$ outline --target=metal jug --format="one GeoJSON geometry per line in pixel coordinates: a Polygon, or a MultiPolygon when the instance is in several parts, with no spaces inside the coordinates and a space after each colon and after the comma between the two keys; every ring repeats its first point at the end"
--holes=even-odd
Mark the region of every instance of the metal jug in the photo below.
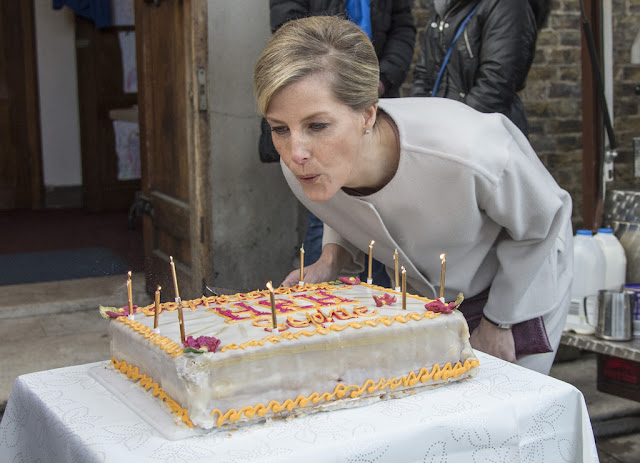
{"type": "MultiPolygon", "coordinates": [[[[595,336],[605,340],[624,341],[632,340],[633,334],[633,321],[636,302],[636,293],[632,291],[599,290],[597,297],[597,322],[594,326],[587,316],[587,322],[595,327],[595,336]]],[[[585,313],[586,315],[586,302],[589,297],[595,297],[595,295],[584,297],[585,313]]]]}

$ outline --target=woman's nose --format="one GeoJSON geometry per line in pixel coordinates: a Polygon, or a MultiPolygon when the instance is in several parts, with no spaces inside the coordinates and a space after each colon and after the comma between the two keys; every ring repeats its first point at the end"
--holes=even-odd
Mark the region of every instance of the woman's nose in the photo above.
{"type": "Polygon", "coordinates": [[[307,142],[303,134],[296,134],[292,133],[290,139],[290,150],[293,161],[299,164],[303,164],[310,159],[310,153],[307,142]]]}

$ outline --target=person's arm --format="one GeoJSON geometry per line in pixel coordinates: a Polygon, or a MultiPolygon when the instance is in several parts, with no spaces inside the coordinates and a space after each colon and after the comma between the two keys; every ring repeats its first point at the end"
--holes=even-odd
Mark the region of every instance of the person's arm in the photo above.
{"type": "Polygon", "coordinates": [[[426,79],[428,74],[427,71],[426,63],[427,35],[428,34],[424,33],[422,42],[413,72],[413,79],[410,90],[409,96],[414,97],[424,97],[429,96],[429,91],[432,89],[427,89],[426,79]]]}
{"type": "MultiPolygon", "coordinates": [[[[518,88],[525,80],[531,66],[537,35],[535,19],[527,0],[518,0],[510,2],[497,2],[483,26],[478,67],[475,75],[474,84],[462,101],[481,112],[498,112],[505,113],[511,105],[518,88]]],[[[458,40],[465,40],[462,35],[458,40]]]]}
{"type": "Polygon", "coordinates": [[[392,4],[391,19],[390,17],[391,24],[386,36],[386,40],[382,52],[379,56],[380,75],[380,79],[384,87],[385,93],[398,89],[404,82],[408,73],[413,57],[413,53],[415,45],[416,30],[412,13],[410,0],[394,0],[392,4]]]}
{"type": "MultiPolygon", "coordinates": [[[[318,283],[336,280],[339,272],[352,261],[351,254],[345,249],[338,245],[329,243],[324,246],[320,258],[313,264],[304,268],[304,281],[307,283],[318,283]]],[[[281,286],[289,287],[298,284],[299,278],[299,269],[291,272],[282,283],[281,286]]]]}
{"type": "Polygon", "coordinates": [[[502,329],[490,323],[483,317],[480,323],[472,333],[470,339],[471,346],[476,349],[493,356],[512,363],[516,361],[515,341],[511,329],[502,329]]]}
{"type": "Polygon", "coordinates": [[[270,0],[270,22],[272,33],[285,23],[294,19],[298,19],[309,16],[309,0],[270,0]]]}

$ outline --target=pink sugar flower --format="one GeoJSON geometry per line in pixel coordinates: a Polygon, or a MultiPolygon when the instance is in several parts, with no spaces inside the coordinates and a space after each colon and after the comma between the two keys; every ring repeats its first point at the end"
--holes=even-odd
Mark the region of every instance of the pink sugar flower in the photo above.
{"type": "Polygon", "coordinates": [[[452,311],[456,306],[456,302],[451,302],[447,304],[443,303],[440,299],[437,299],[424,305],[428,311],[431,311],[437,313],[442,313],[447,314],[452,313],[452,311]]]}
{"type": "Polygon", "coordinates": [[[361,283],[361,280],[357,277],[340,277],[339,280],[340,281],[345,284],[353,285],[357,285],[361,283]]]}
{"type": "Polygon", "coordinates": [[[193,338],[193,336],[188,336],[183,343],[184,346],[189,349],[188,352],[198,353],[211,352],[215,352],[219,346],[221,341],[214,337],[205,336],[201,336],[196,339],[193,338]]]}
{"type": "Polygon", "coordinates": [[[381,307],[384,305],[391,305],[396,302],[396,297],[386,293],[382,296],[378,295],[373,295],[373,298],[375,302],[377,307],[381,307]]]}

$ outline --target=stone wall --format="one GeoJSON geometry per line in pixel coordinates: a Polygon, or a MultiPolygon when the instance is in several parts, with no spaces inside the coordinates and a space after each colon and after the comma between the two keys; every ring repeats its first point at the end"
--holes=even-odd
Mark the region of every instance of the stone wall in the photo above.
{"type": "MultiPolygon", "coordinates": [[[[539,33],[535,60],[527,79],[527,85],[521,94],[528,116],[531,142],[543,162],[560,185],[570,193],[574,201],[574,228],[582,226],[583,205],[582,194],[582,132],[581,49],[582,20],[579,0],[552,0],[552,10],[546,25],[539,33]]],[[[640,96],[636,94],[636,87],[640,85],[640,64],[630,64],[631,44],[640,28],[640,0],[613,0],[612,22],[613,28],[614,131],[618,147],[618,156],[615,162],[614,181],[607,185],[607,189],[640,187],[640,179],[633,176],[634,170],[632,151],[632,138],[640,136],[640,96]]],[[[429,0],[414,0],[413,10],[418,32],[417,47],[421,44],[422,31],[427,23],[429,0]]],[[[407,90],[411,79],[410,73],[404,90],[407,90]]]]}

